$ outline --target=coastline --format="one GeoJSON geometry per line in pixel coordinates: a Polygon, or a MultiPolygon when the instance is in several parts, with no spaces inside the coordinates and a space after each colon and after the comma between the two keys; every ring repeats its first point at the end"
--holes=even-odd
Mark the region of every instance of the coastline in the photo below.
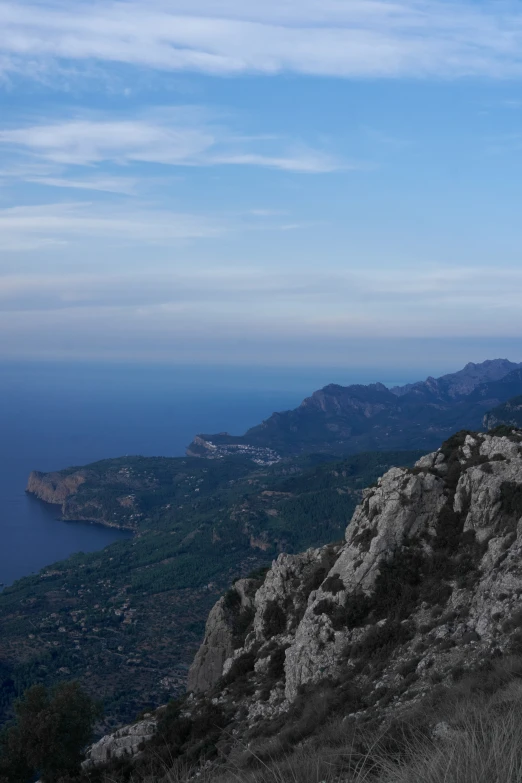
{"type": "Polygon", "coordinates": [[[137,531],[135,526],[128,526],[112,522],[108,520],[97,519],[87,516],[83,517],[78,515],[68,516],[64,513],[65,502],[62,504],[50,502],[41,497],[35,492],[26,489],[24,494],[47,507],[56,508],[56,521],[73,524],[78,523],[83,524],[87,524],[100,527],[119,530],[130,533],[134,535],[137,531]]]}

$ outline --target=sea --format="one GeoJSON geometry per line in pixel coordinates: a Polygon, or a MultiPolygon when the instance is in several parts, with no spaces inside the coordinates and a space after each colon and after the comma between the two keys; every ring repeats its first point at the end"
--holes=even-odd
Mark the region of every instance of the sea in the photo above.
{"type": "Polygon", "coordinates": [[[283,368],[208,366],[204,367],[34,362],[28,363],[0,363],[0,589],[73,553],[99,550],[118,539],[128,537],[129,533],[83,522],[60,521],[60,508],[42,503],[24,492],[30,470],[51,471],[121,455],[181,456],[195,434],[227,431],[238,435],[276,411],[294,408],[314,390],[330,383],[406,383],[417,379],[417,373],[403,371],[400,377],[384,380],[378,370],[335,368],[283,368]]]}

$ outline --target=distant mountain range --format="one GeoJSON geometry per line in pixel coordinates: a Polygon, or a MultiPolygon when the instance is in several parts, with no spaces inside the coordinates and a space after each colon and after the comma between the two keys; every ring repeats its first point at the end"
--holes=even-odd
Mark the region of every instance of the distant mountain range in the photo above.
{"type": "Polygon", "coordinates": [[[367,450],[406,449],[435,449],[455,431],[461,429],[480,429],[487,413],[518,395],[522,395],[522,363],[514,363],[504,359],[494,359],[478,364],[470,363],[458,372],[391,389],[381,384],[343,386],[331,384],[314,393],[293,410],[276,413],[241,436],[235,436],[225,433],[197,435],[186,451],[189,455],[213,458],[250,450],[264,460],[302,453],[320,452],[338,456],[367,450]]]}
{"type": "Polygon", "coordinates": [[[429,377],[424,381],[390,389],[397,396],[404,396],[412,393],[422,395],[434,396],[446,400],[457,399],[468,395],[482,384],[501,380],[513,371],[522,369],[522,363],[514,363],[504,359],[488,360],[480,364],[468,363],[462,370],[437,378],[429,377]]]}

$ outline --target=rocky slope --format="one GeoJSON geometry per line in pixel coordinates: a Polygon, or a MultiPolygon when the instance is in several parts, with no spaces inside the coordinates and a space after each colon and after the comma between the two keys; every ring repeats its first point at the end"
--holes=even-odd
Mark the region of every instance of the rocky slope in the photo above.
{"type": "MultiPolygon", "coordinates": [[[[448,699],[461,681],[463,689],[481,689],[490,695],[504,687],[516,688],[522,665],[522,431],[503,429],[489,433],[459,432],[437,451],[419,459],[413,468],[392,468],[365,492],[342,541],[296,554],[280,554],[268,570],[237,581],[209,612],[205,637],[189,672],[187,698],[169,706],[158,722],[158,731],[130,762],[137,780],[145,780],[158,754],[190,764],[201,757],[227,759],[233,768],[274,760],[323,731],[320,742],[332,731],[378,731],[414,714],[426,732],[452,730],[429,722],[430,709],[448,699]]],[[[139,723],[134,731],[108,737],[99,747],[135,750],[132,738],[141,732],[139,723]]]]}
{"type": "Polygon", "coordinates": [[[522,396],[516,396],[503,404],[494,408],[485,415],[483,424],[485,429],[491,429],[503,425],[510,427],[522,428],[522,396]]]}
{"type": "Polygon", "coordinates": [[[519,701],[522,661],[522,431],[502,429],[488,433],[459,432],[437,451],[419,459],[413,468],[392,468],[365,491],[342,541],[295,554],[280,554],[269,569],[237,581],[209,612],[205,637],[188,675],[188,695],[156,716],[157,730],[148,740],[141,724],[107,738],[91,750],[90,760],[108,758],[107,753],[129,754],[125,775],[148,781],[152,770],[176,759],[189,766],[202,759],[217,758],[216,780],[223,760],[235,771],[252,764],[268,764],[297,747],[319,748],[341,735],[351,743],[343,753],[352,753],[354,737],[363,735],[363,754],[370,752],[374,737],[388,735],[398,723],[400,735],[412,720],[434,739],[454,730],[440,721],[441,705],[455,702],[455,692],[488,694],[500,705],[508,692],[519,701]]]}
{"type": "Polygon", "coordinates": [[[208,620],[206,637],[190,671],[189,686],[194,692],[188,703],[194,711],[208,696],[228,714],[234,729],[244,735],[270,734],[284,716],[293,716],[304,695],[335,687],[335,705],[344,715],[378,713],[381,718],[427,693],[435,683],[452,682],[496,657],[522,651],[522,432],[514,431],[508,435],[458,433],[439,450],[419,460],[414,469],[393,468],[367,490],[348,527],[344,542],[294,555],[280,554],[260,586],[242,579],[217,603],[208,620]]]}
{"type": "Polygon", "coordinates": [[[295,410],[276,413],[241,437],[226,434],[198,435],[187,449],[189,454],[215,459],[239,450],[269,450],[272,455],[286,455],[315,452],[342,455],[365,450],[400,448],[419,448],[427,451],[437,447],[457,429],[480,429],[485,412],[522,392],[522,367],[506,360],[492,360],[479,365],[469,364],[457,373],[389,390],[382,384],[342,386],[332,384],[312,394],[295,410]]]}

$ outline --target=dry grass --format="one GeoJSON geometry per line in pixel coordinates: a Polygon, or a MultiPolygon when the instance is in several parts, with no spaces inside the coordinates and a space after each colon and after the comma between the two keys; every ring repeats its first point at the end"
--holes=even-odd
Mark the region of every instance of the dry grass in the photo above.
{"type": "MultiPolygon", "coordinates": [[[[327,719],[315,733],[289,748],[287,742],[280,743],[280,736],[261,738],[247,746],[238,742],[220,763],[208,764],[196,769],[174,764],[162,775],[140,776],[139,783],[266,783],[522,783],[522,663],[520,658],[501,660],[485,674],[467,679],[442,692],[441,699],[434,692],[432,702],[420,704],[399,724],[378,735],[364,734],[351,720],[327,719]],[[440,730],[433,734],[432,727],[438,723],[440,730]]],[[[114,783],[109,778],[103,783],[114,783]]]]}
{"type": "Polygon", "coordinates": [[[314,748],[300,748],[284,759],[258,763],[257,769],[245,769],[213,766],[190,771],[181,768],[168,770],[162,778],[150,777],[149,783],[522,783],[522,704],[491,706],[491,711],[483,712],[473,708],[468,715],[457,720],[446,738],[428,742],[424,739],[405,748],[406,761],[398,762],[376,752],[372,759],[351,758],[349,747],[318,753],[314,748]]]}
{"type": "Polygon", "coordinates": [[[317,743],[296,750],[282,759],[266,760],[257,759],[257,766],[252,769],[214,767],[186,777],[168,776],[160,783],[185,783],[189,780],[201,783],[522,783],[522,688],[514,683],[504,691],[488,699],[473,699],[460,702],[444,736],[427,740],[425,736],[406,740],[401,752],[393,758],[382,752],[380,738],[369,747],[365,758],[355,751],[353,742],[346,737],[341,726],[331,727],[328,733],[331,741],[335,739],[342,741],[334,747],[317,747],[317,743]]]}
{"type": "Polygon", "coordinates": [[[406,763],[398,765],[387,759],[382,759],[382,771],[378,779],[380,783],[462,783],[522,783],[522,704],[512,704],[506,707],[485,712],[472,709],[469,714],[453,726],[447,738],[411,748],[410,758],[406,763]]]}

